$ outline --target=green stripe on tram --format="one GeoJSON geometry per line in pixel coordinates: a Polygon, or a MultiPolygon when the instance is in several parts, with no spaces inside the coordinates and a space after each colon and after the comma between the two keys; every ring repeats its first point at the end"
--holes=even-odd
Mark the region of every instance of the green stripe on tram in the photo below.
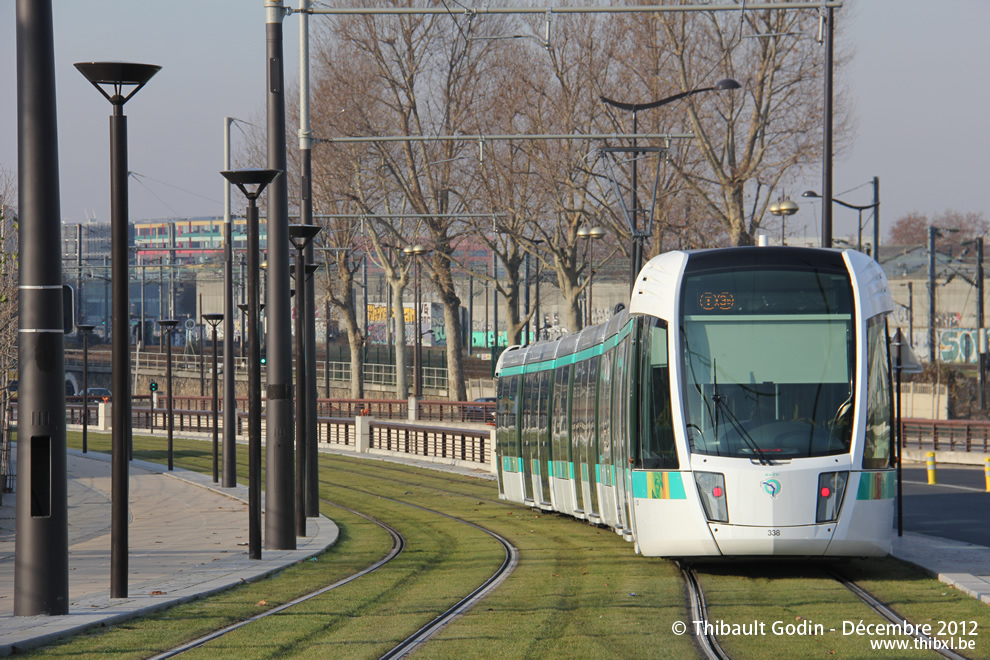
{"type": "Polygon", "coordinates": [[[628,324],[603,342],[584,350],[537,363],[517,365],[503,368],[501,372],[502,377],[532,373],[548,370],[582,361],[589,358],[602,355],[606,351],[612,349],[631,332],[635,321],[631,319],[628,324]]]}

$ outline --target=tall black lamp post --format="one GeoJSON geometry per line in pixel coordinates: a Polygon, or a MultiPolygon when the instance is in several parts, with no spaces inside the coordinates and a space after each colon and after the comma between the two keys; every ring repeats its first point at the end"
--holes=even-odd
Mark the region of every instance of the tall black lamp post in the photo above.
{"type": "Polygon", "coordinates": [[[248,200],[247,219],[247,263],[248,275],[247,300],[248,320],[247,331],[249,347],[248,355],[249,471],[249,558],[261,559],[262,548],[261,483],[261,399],[259,318],[260,312],[260,285],[259,278],[260,248],[259,225],[257,200],[267,185],[279,175],[280,170],[249,168],[220,172],[226,179],[238,187],[248,200]]]}
{"type": "Polygon", "coordinates": [[[419,243],[403,248],[403,253],[415,259],[414,287],[415,291],[414,354],[414,396],[418,401],[422,396],[422,304],[420,282],[420,276],[421,266],[420,257],[428,253],[428,249],[419,243]]]}
{"type": "Polygon", "coordinates": [[[167,417],[166,421],[167,437],[167,466],[169,471],[173,471],[173,433],[174,429],[173,408],[172,356],[172,330],[178,325],[179,321],[175,319],[160,319],[159,324],[162,330],[162,339],[166,345],[166,411],[167,417]]]}
{"type": "Polygon", "coordinates": [[[112,379],[115,396],[112,412],[111,598],[126,598],[128,593],[127,576],[127,555],[128,477],[127,450],[130,445],[131,428],[130,374],[128,262],[127,125],[122,106],[162,68],[156,65],[118,62],[82,62],[74,65],[113,106],[110,125],[112,304],[113,310],[112,333],[112,379]],[[123,93],[125,87],[132,87],[125,97],[123,93]],[[101,85],[111,88],[111,95],[101,85]]]}
{"type": "Polygon", "coordinates": [[[295,320],[296,378],[295,414],[296,448],[295,516],[297,536],[306,536],[306,508],[308,471],[307,464],[308,443],[306,438],[307,378],[307,362],[305,332],[307,326],[306,317],[309,312],[306,308],[306,267],[304,250],[321,230],[321,226],[297,224],[288,226],[289,239],[296,250],[295,273],[296,288],[299,293],[296,297],[296,316],[295,320]]]}
{"type": "Polygon", "coordinates": [[[83,367],[82,382],[83,400],[82,443],[82,453],[88,453],[88,421],[89,417],[88,398],[88,342],[89,336],[96,327],[92,325],[85,324],[76,326],[83,339],[83,367]]]}
{"type": "Polygon", "coordinates": [[[59,253],[61,240],[54,42],[51,0],[18,0],[16,4],[17,134],[19,213],[18,235],[20,254],[18,265],[20,312],[17,324],[20,381],[17,468],[16,526],[14,557],[14,616],[59,615],[69,614],[69,559],[65,414],[63,284],[59,253]]]}
{"type": "MultiPolygon", "coordinates": [[[[313,274],[321,268],[322,264],[305,263],[307,301],[306,301],[307,313],[305,339],[305,353],[308,357],[307,367],[306,374],[307,379],[306,402],[306,447],[307,461],[306,494],[305,503],[306,517],[319,517],[319,511],[317,402],[316,381],[315,310],[313,274]]],[[[303,252],[307,259],[313,254],[312,244],[303,252]]]]}
{"type": "MultiPolygon", "coordinates": [[[[600,95],[600,101],[610,106],[633,113],[633,135],[638,133],[637,115],[639,111],[659,107],[692,95],[712,91],[723,91],[737,89],[742,86],[734,79],[724,79],[719,81],[713,86],[686,91],[660,100],[644,103],[622,103],[600,95]]],[[[647,236],[639,232],[637,219],[638,211],[638,197],[637,188],[638,184],[637,171],[638,153],[636,146],[636,139],[633,138],[632,150],[633,154],[632,177],[632,204],[629,214],[629,219],[632,243],[631,248],[632,252],[630,267],[630,292],[642,265],[642,242],[647,236]]]]}
{"type": "Polygon", "coordinates": [[[213,440],[212,453],[213,483],[219,483],[219,446],[218,411],[219,407],[218,390],[217,328],[225,316],[221,313],[208,313],[203,315],[203,319],[211,326],[212,334],[213,359],[212,368],[212,380],[213,440]]]}

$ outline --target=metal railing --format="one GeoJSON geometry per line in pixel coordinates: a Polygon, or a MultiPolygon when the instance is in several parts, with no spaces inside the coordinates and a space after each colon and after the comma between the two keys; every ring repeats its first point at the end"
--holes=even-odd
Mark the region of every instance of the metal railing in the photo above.
{"type": "MultiPolygon", "coordinates": [[[[317,435],[319,443],[352,447],[356,444],[355,416],[371,416],[376,420],[371,423],[370,448],[402,452],[420,456],[460,460],[487,465],[491,458],[490,427],[479,425],[494,419],[494,402],[419,402],[417,417],[432,424],[408,422],[408,400],[322,399],[318,402],[317,435]],[[479,424],[472,427],[457,427],[453,424],[472,423],[479,424]],[[435,425],[446,422],[448,426],[435,425]]],[[[212,397],[174,397],[172,415],[174,432],[180,434],[194,433],[206,437],[212,434],[214,414],[211,408],[212,397]]],[[[133,431],[155,435],[164,434],[168,412],[166,408],[150,406],[149,396],[136,398],[130,412],[133,431]]],[[[81,397],[69,397],[66,406],[67,424],[82,425],[84,408],[81,397]]],[[[100,432],[99,403],[91,400],[88,406],[88,425],[92,432],[100,432]]],[[[235,435],[243,437],[247,435],[247,413],[239,402],[235,435]]],[[[14,401],[10,408],[10,424],[17,425],[17,405],[14,401]]],[[[223,415],[217,414],[218,432],[222,431],[223,415]]],[[[262,414],[262,434],[266,418],[262,414]]]]}
{"type": "MultiPolygon", "coordinates": [[[[177,377],[187,378],[200,374],[201,361],[205,360],[203,367],[207,378],[212,378],[211,371],[212,351],[208,348],[204,358],[197,354],[173,353],[172,360],[173,371],[177,377]]],[[[350,382],[351,366],[350,362],[329,362],[318,360],[314,362],[317,383],[323,383],[329,370],[329,379],[335,387],[347,387],[350,382]]],[[[385,387],[396,387],[396,368],[394,364],[364,363],[363,368],[365,383],[385,387]]],[[[161,353],[144,351],[136,352],[132,353],[132,368],[136,371],[159,371],[164,374],[167,356],[161,353]]],[[[423,388],[429,391],[445,391],[448,387],[447,369],[443,367],[422,366],[423,388]]],[[[98,365],[109,366],[109,352],[90,350],[88,359],[91,367],[98,365]]],[[[66,349],[65,354],[66,365],[81,366],[83,361],[82,351],[77,349],[66,349]]],[[[234,357],[235,373],[247,375],[247,362],[245,358],[234,357]]],[[[221,372],[225,367],[221,364],[221,372]]],[[[262,374],[266,370],[262,366],[262,374]]]]}
{"type": "Polygon", "coordinates": [[[901,439],[902,447],[928,450],[990,453],[990,421],[909,419],[901,419],[901,439]]]}

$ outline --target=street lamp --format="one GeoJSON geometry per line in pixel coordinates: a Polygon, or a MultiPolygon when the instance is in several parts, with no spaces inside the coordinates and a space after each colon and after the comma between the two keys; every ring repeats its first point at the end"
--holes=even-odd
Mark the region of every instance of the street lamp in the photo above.
{"type": "Polygon", "coordinates": [[[421,268],[420,257],[430,252],[426,247],[420,244],[404,247],[402,252],[415,260],[414,288],[415,292],[415,319],[414,330],[415,334],[414,355],[414,396],[418,401],[422,396],[422,376],[421,372],[422,360],[422,330],[421,326],[422,314],[421,305],[420,272],[421,268]]]}
{"type": "MultiPolygon", "coordinates": [[[[879,207],[880,203],[879,196],[879,178],[874,176],[872,180],[873,192],[873,204],[857,205],[848,203],[833,197],[830,201],[859,212],[858,226],[858,235],[857,250],[862,252],[862,211],[874,209],[873,228],[873,259],[879,262],[879,207]]],[[[819,194],[811,189],[803,193],[801,197],[810,198],[822,198],[819,194]]],[[[823,247],[831,247],[832,238],[830,234],[827,238],[828,244],[823,247]]],[[[830,218],[827,226],[830,231],[832,224],[830,218]]]]}
{"type": "MultiPolygon", "coordinates": [[[[238,187],[248,200],[247,218],[248,322],[249,356],[248,360],[249,462],[249,559],[261,559],[261,400],[259,321],[259,225],[257,199],[268,184],[280,174],[280,170],[252,168],[220,172],[226,179],[238,187]]],[[[273,510],[268,515],[277,515],[273,510]]],[[[273,479],[275,475],[270,474],[268,478],[273,479]]]]}
{"type": "Polygon", "coordinates": [[[89,336],[96,327],[93,325],[76,325],[78,331],[82,334],[83,342],[83,372],[82,376],[83,406],[82,452],[87,454],[88,448],[88,362],[88,342],[89,336]]]}
{"type": "MultiPolygon", "coordinates": [[[[213,459],[212,463],[214,484],[219,482],[218,448],[218,410],[219,406],[218,395],[218,379],[217,340],[217,325],[223,321],[224,317],[223,313],[208,313],[202,315],[204,320],[211,326],[212,332],[213,363],[212,384],[213,435],[213,459]]],[[[225,342],[230,340],[225,336],[225,342]]]]}
{"type": "Polygon", "coordinates": [[[295,341],[296,355],[296,404],[295,408],[296,442],[296,478],[295,505],[296,535],[301,537],[306,535],[307,456],[308,450],[306,436],[307,378],[306,372],[308,357],[305,352],[306,308],[306,278],[305,249],[322,229],[316,225],[295,224],[288,227],[289,240],[296,249],[295,273],[296,289],[300,292],[296,297],[295,341]]]}
{"type": "Polygon", "coordinates": [[[781,230],[781,245],[785,246],[785,226],[787,217],[795,214],[799,209],[798,205],[789,199],[782,199],[778,201],[771,203],[768,210],[773,215],[781,218],[782,225],[781,230]]]}
{"type": "MultiPolygon", "coordinates": [[[[633,112],[633,135],[638,134],[638,112],[662,106],[692,95],[712,91],[722,91],[738,89],[742,86],[734,79],[724,79],[719,81],[713,86],[686,91],[660,100],[644,103],[622,103],[600,95],[600,101],[615,108],[633,112]]],[[[645,237],[638,230],[638,224],[637,165],[639,152],[636,148],[636,140],[634,136],[632,147],[633,156],[632,175],[632,204],[629,215],[632,245],[632,255],[630,267],[630,291],[631,291],[642,264],[642,242],[645,237]]]]}
{"type": "Polygon", "coordinates": [[[605,230],[600,227],[596,226],[591,228],[582,227],[577,233],[578,238],[586,241],[586,249],[590,249],[590,262],[588,280],[588,287],[586,311],[586,321],[585,326],[590,326],[592,323],[593,285],[594,265],[594,242],[605,236],[605,230]]]}
{"type": "MultiPolygon", "coordinates": [[[[306,451],[307,457],[306,498],[306,517],[319,517],[319,498],[317,404],[315,330],[315,299],[309,294],[315,294],[312,275],[321,268],[321,264],[306,263],[305,268],[306,276],[307,310],[312,304],[312,310],[307,314],[305,335],[306,343],[305,353],[311,358],[312,369],[307,368],[306,399],[306,451]]],[[[303,254],[312,256],[313,250],[311,244],[303,254]]]]}
{"type": "Polygon", "coordinates": [[[166,381],[167,391],[166,395],[167,433],[167,466],[169,471],[173,471],[173,431],[174,427],[173,412],[172,360],[172,339],[171,332],[178,325],[179,321],[174,319],[159,319],[159,325],[162,331],[162,339],[166,345],[166,381]]]}
{"type": "Polygon", "coordinates": [[[128,264],[127,123],[122,107],[162,68],[156,65],[118,62],[81,62],[74,65],[114,107],[110,122],[111,198],[111,242],[113,306],[112,337],[112,389],[117,394],[112,410],[111,598],[126,598],[128,591],[127,579],[128,469],[126,452],[130,444],[131,428],[131,402],[128,396],[130,375],[128,264]],[[100,85],[112,87],[112,96],[100,85]],[[125,87],[132,87],[126,96],[122,93],[125,87]]]}

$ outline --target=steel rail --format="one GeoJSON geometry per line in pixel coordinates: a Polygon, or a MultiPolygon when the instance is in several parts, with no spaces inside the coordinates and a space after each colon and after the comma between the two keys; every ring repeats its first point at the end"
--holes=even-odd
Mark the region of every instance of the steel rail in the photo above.
{"type": "MultiPolygon", "coordinates": [[[[677,562],[685,581],[691,610],[692,622],[698,621],[706,623],[709,619],[703,589],[695,571],[690,565],[677,562]]],[[[710,660],[730,660],[730,656],[722,649],[714,632],[698,634],[692,628],[692,633],[704,656],[710,660]]]]}
{"type": "MultiPolygon", "coordinates": [[[[828,571],[827,574],[845,587],[871,608],[890,622],[897,625],[901,625],[905,623],[910,623],[881,601],[860,586],[836,572],[828,571]]],[[[939,640],[916,631],[909,634],[910,636],[922,642],[925,647],[943,657],[953,660],[967,660],[967,657],[957,653],[950,649],[936,648],[935,643],[939,640]]]]}
{"type": "Polygon", "coordinates": [[[287,602],[279,606],[191,641],[158,655],[152,656],[152,660],[158,660],[173,657],[224,636],[244,626],[278,613],[349,583],[382,567],[397,557],[405,548],[405,539],[398,531],[385,523],[365,514],[348,507],[326,500],[322,501],[361,517],[381,527],[392,537],[393,545],[389,552],[381,559],[362,570],[331,584],[287,602]]]}
{"type": "Polygon", "coordinates": [[[454,605],[381,657],[382,660],[406,657],[422,644],[457,618],[469,610],[480,600],[499,586],[512,572],[518,564],[519,557],[517,548],[506,538],[477,524],[435,510],[379,495],[378,497],[423,511],[441,516],[470,526],[491,536],[501,544],[506,554],[504,561],[497,571],[477,588],[454,605]]]}

